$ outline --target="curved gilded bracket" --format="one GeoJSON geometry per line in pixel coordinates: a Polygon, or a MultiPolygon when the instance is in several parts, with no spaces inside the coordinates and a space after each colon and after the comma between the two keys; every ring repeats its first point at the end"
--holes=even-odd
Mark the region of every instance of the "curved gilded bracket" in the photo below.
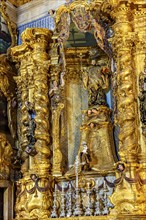
{"type": "Polygon", "coordinates": [[[7,52],[9,52],[10,48],[15,46],[17,43],[17,35],[16,28],[16,24],[10,20],[9,16],[6,11],[7,5],[6,7],[6,2],[5,0],[1,0],[0,7],[0,12],[2,16],[6,22],[8,26],[8,29],[10,33],[11,37],[11,46],[9,47],[7,52]]]}

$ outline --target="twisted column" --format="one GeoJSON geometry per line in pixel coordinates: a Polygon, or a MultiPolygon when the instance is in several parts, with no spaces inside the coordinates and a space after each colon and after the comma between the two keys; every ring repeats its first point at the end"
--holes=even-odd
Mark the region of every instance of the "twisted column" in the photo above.
{"type": "Polygon", "coordinates": [[[113,27],[114,31],[114,37],[112,42],[113,44],[113,49],[115,53],[115,56],[117,68],[117,93],[115,94],[117,103],[117,112],[116,119],[117,117],[117,122],[120,128],[119,141],[119,152],[121,160],[125,162],[133,162],[137,161],[138,145],[138,140],[137,117],[137,100],[136,85],[135,81],[136,77],[133,72],[132,57],[132,28],[128,16],[129,12],[130,14],[130,9],[121,3],[121,4],[115,15],[116,17],[116,22],[113,27]]]}
{"type": "MultiPolygon", "coordinates": [[[[133,5],[133,19],[132,23],[134,32],[134,39],[135,47],[133,51],[134,65],[134,69],[136,77],[137,88],[138,98],[138,103],[139,107],[138,110],[139,128],[140,133],[139,136],[139,142],[140,150],[138,154],[138,158],[140,166],[139,167],[139,174],[141,181],[142,179],[141,185],[141,189],[145,199],[146,197],[146,114],[145,116],[146,108],[146,86],[145,88],[146,82],[146,40],[145,42],[146,36],[146,11],[145,6],[146,8],[146,3],[136,0],[133,5]]],[[[146,213],[146,200],[143,201],[145,211],[146,213]]]]}
{"type": "MultiPolygon", "coordinates": [[[[115,89],[116,93],[114,93],[116,119],[115,123],[117,123],[119,130],[119,151],[120,159],[124,165],[123,164],[122,170],[120,166],[117,167],[117,178],[121,177],[121,181],[117,185],[115,191],[111,197],[111,201],[115,206],[111,213],[111,214],[120,216],[121,215],[125,216],[133,213],[139,215],[145,213],[145,207],[141,204],[145,203],[144,194],[138,191],[141,187],[141,181],[139,177],[138,169],[139,165],[139,156],[138,156],[141,151],[140,136],[139,111],[138,91],[137,88],[138,85],[137,80],[137,74],[135,70],[135,64],[133,61],[133,57],[134,39],[135,33],[133,29],[133,14],[132,5],[122,1],[116,2],[110,1],[112,6],[112,11],[109,13],[115,22],[115,23],[112,27],[114,32],[114,36],[111,40],[114,54],[114,58],[116,63],[116,78],[115,89]]],[[[121,216],[121,219],[126,217],[121,216]]]]}
{"type": "Polygon", "coordinates": [[[52,191],[51,186],[52,182],[51,169],[51,163],[50,159],[51,155],[50,144],[50,136],[49,113],[49,107],[50,107],[48,95],[49,88],[48,85],[48,76],[50,59],[48,54],[49,44],[51,40],[51,32],[47,29],[34,28],[30,29],[26,29],[22,35],[22,45],[12,48],[11,53],[14,61],[20,65],[17,78],[16,79],[19,96],[19,116],[18,120],[19,128],[19,148],[23,162],[21,170],[23,175],[17,184],[18,192],[16,202],[16,219],[33,219],[40,218],[45,219],[49,217],[52,204],[52,191]]]}
{"type": "MultiPolygon", "coordinates": [[[[19,68],[21,75],[15,76],[14,78],[16,82],[17,86],[17,94],[20,94],[18,95],[17,96],[18,105],[17,116],[17,128],[18,128],[17,132],[18,134],[19,150],[23,163],[21,169],[22,174],[25,175],[28,171],[29,167],[28,166],[28,156],[25,152],[25,148],[26,148],[28,144],[27,133],[27,126],[25,126],[25,124],[28,120],[28,116],[27,109],[25,103],[27,99],[28,101],[28,97],[27,80],[27,74],[26,63],[23,59],[22,61],[19,68]]],[[[18,62],[19,62],[18,58],[17,61],[18,62]]]]}

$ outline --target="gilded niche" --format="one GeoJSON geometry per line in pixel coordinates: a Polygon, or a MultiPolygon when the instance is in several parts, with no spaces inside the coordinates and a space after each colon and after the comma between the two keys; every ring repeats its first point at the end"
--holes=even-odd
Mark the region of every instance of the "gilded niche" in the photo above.
{"type": "MultiPolygon", "coordinates": [[[[117,160],[115,155],[114,142],[112,132],[113,128],[112,126],[111,115],[112,111],[109,108],[106,99],[106,94],[109,89],[110,71],[107,64],[109,59],[102,58],[98,59],[92,59],[90,67],[84,67],[82,77],[84,87],[88,90],[88,109],[84,113],[84,119],[81,128],[80,127],[81,133],[81,149],[82,147],[82,143],[86,142],[90,158],[90,169],[96,171],[102,172],[104,170],[112,170],[114,166],[115,161],[117,160]]],[[[80,148],[78,152],[83,152],[80,148]]]]}
{"type": "MultiPolygon", "coordinates": [[[[89,62],[84,63],[79,72],[82,89],[86,91],[87,100],[87,104],[86,108],[82,109],[82,121],[81,125],[79,129],[80,136],[79,147],[77,155],[82,165],[80,167],[80,172],[84,171],[84,175],[87,172],[92,174],[95,173],[105,174],[114,170],[114,165],[117,160],[117,157],[115,151],[113,132],[112,114],[112,110],[109,108],[106,95],[110,88],[110,79],[111,73],[108,62],[108,57],[104,54],[98,52],[101,51],[97,48],[90,48],[89,51],[88,58],[89,62]]],[[[72,176],[75,172],[74,168],[70,168],[68,172],[64,176],[68,178],[72,176]]],[[[71,81],[75,83],[80,82],[79,81],[71,81]]],[[[67,65],[68,68],[69,59],[67,65]]],[[[70,82],[72,79],[70,77],[70,82]]],[[[79,99],[77,103],[79,104],[79,99]]],[[[86,55],[82,55],[83,57],[86,55]]]]}

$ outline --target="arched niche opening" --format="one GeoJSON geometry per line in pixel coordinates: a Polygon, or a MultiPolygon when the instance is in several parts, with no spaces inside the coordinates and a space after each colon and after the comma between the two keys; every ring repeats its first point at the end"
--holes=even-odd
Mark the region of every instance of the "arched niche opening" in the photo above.
{"type": "MultiPolygon", "coordinates": [[[[100,68],[101,65],[105,66],[105,65],[109,66],[109,59],[107,55],[101,49],[97,44],[96,40],[94,36],[93,29],[89,32],[80,32],[72,21],[70,25],[69,32],[70,32],[69,37],[65,43],[64,43],[67,73],[66,74],[66,107],[67,119],[68,149],[68,160],[69,166],[74,163],[76,155],[78,154],[79,147],[81,144],[81,131],[80,129],[82,125],[84,118],[84,113],[89,107],[89,93],[88,89],[84,87],[83,82],[83,72],[85,68],[90,68],[94,59],[95,65],[100,68]]],[[[111,100],[109,90],[109,88],[106,92],[106,96],[107,102],[109,107],[111,107],[111,100]]]]}
{"type": "MultiPolygon", "coordinates": [[[[83,142],[89,142],[86,144],[91,146],[94,155],[99,154],[98,158],[93,156],[96,164],[100,156],[102,159],[100,163],[104,163],[106,161],[108,165],[111,164],[111,170],[114,163],[117,159],[115,151],[111,118],[112,112],[112,106],[110,90],[111,66],[112,53],[111,48],[107,39],[107,35],[111,33],[109,29],[104,27],[104,25],[98,16],[96,20],[93,15],[91,15],[89,6],[86,2],[74,2],[69,5],[61,6],[56,13],[56,27],[54,32],[57,36],[59,43],[63,49],[64,56],[61,61],[64,61],[65,81],[65,106],[62,113],[65,115],[64,128],[66,136],[66,144],[61,145],[61,150],[68,160],[68,167],[74,164],[75,159],[81,150],[83,142]],[[101,121],[105,124],[110,124],[109,133],[108,132],[108,128],[103,130],[103,134],[99,128],[99,141],[98,138],[98,129],[94,132],[90,132],[90,124],[99,125],[100,117],[102,117],[101,121]],[[100,114],[92,118],[96,119],[92,124],[88,112],[88,111],[93,113],[93,109],[100,114]],[[102,150],[97,149],[93,150],[91,145],[93,144],[95,148],[101,148],[102,150]],[[92,140],[91,144],[87,137],[87,136],[91,136],[92,140]],[[101,151],[106,158],[105,160],[101,154],[101,151]],[[112,145],[112,150],[109,148],[110,144],[112,145]],[[103,145],[106,145],[105,149],[102,149],[103,145]],[[109,143],[105,143],[105,138],[109,143]],[[97,144],[93,141],[96,139],[97,144]],[[108,159],[108,157],[113,159],[108,159]]],[[[102,169],[98,167],[96,170],[102,169]]]]}

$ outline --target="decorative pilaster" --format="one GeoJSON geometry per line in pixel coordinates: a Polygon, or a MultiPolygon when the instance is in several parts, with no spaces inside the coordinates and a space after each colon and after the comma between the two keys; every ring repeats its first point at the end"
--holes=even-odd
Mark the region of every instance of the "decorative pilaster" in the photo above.
{"type": "Polygon", "coordinates": [[[19,110],[18,126],[19,130],[19,148],[21,156],[23,162],[21,170],[23,175],[18,184],[18,191],[16,203],[16,219],[23,219],[46,218],[50,215],[50,211],[52,204],[52,193],[51,186],[52,182],[50,157],[51,157],[50,142],[49,105],[49,100],[48,93],[49,89],[48,84],[48,74],[50,63],[50,59],[48,54],[49,46],[51,39],[51,33],[48,29],[34,28],[32,29],[27,29],[22,35],[22,45],[12,48],[12,56],[14,61],[20,64],[18,75],[15,79],[17,84],[19,98],[18,102],[19,110]]]}

